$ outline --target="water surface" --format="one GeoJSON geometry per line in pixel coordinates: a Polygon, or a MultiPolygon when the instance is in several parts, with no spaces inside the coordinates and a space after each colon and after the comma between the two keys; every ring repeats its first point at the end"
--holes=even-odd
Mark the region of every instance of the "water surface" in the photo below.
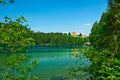
{"type": "MultiPolygon", "coordinates": [[[[35,74],[39,75],[40,79],[43,80],[48,80],[53,77],[60,77],[69,78],[67,77],[71,78],[74,76],[70,75],[70,68],[77,68],[81,66],[82,67],[87,67],[92,63],[89,60],[89,59],[82,55],[79,49],[80,48],[50,48],[42,47],[40,48],[32,49],[32,52],[27,53],[26,55],[30,57],[29,63],[30,62],[31,62],[35,60],[37,60],[39,64],[39,66],[34,70],[33,74],[35,74]]],[[[82,72],[79,72],[78,76],[83,76],[84,72],[80,71],[82,72]]]]}

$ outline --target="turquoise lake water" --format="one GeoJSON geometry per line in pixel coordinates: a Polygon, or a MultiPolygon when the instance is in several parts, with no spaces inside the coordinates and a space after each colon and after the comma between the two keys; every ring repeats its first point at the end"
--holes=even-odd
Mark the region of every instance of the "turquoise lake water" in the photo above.
{"type": "MultiPolygon", "coordinates": [[[[58,77],[71,78],[74,76],[70,75],[71,70],[70,72],[71,67],[72,68],[75,68],[76,69],[81,66],[82,67],[86,67],[90,66],[91,62],[90,63],[89,59],[82,55],[79,49],[80,48],[46,48],[42,47],[44,48],[37,48],[35,53],[35,50],[32,51],[34,52],[30,52],[26,55],[30,57],[30,61],[33,62],[31,61],[37,60],[39,64],[39,66],[34,70],[34,74],[38,74],[41,79],[42,80],[49,80],[51,78],[58,77]]],[[[77,74],[77,76],[81,77],[79,76],[83,77],[84,72],[80,71],[77,74]]],[[[56,78],[55,80],[57,80],[56,78]]]]}
{"type": "MultiPolygon", "coordinates": [[[[25,54],[26,55],[30,58],[29,59],[28,63],[34,62],[32,61],[37,60],[39,64],[32,72],[32,74],[38,75],[40,79],[41,80],[85,80],[86,76],[87,76],[86,73],[88,72],[84,72],[80,70],[76,73],[75,73],[76,75],[74,76],[69,73],[71,73],[71,69],[78,69],[80,67],[87,67],[91,65],[91,63],[89,59],[82,55],[79,48],[53,48],[43,47],[40,47],[36,48],[32,48],[31,51],[25,54]],[[77,79],[74,78],[78,77],[77,78],[77,79]]],[[[1,64],[5,62],[5,57],[4,59],[3,54],[0,54],[0,58],[1,60],[0,62],[1,64]]]]}

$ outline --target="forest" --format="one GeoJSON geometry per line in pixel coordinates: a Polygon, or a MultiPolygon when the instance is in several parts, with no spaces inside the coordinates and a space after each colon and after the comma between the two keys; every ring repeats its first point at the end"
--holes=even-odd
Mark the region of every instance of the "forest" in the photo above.
{"type": "Polygon", "coordinates": [[[63,33],[48,33],[38,32],[34,32],[33,35],[32,35],[35,41],[35,44],[39,46],[78,46],[76,45],[80,46],[84,44],[84,43],[88,41],[88,38],[82,38],[82,36],[76,37],[71,36],[69,32],[69,34],[63,33]]]}
{"type": "Polygon", "coordinates": [[[94,63],[91,65],[90,72],[93,73],[94,79],[97,80],[119,80],[120,78],[120,0],[108,0],[108,7],[106,11],[102,14],[100,21],[96,21],[93,25],[89,38],[89,39],[92,44],[92,46],[84,53],[90,57],[92,62],[94,63]]]}

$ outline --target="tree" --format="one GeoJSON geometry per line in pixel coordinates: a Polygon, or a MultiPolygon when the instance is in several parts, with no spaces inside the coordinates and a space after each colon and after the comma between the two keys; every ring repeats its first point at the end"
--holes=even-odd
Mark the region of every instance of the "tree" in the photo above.
{"type": "Polygon", "coordinates": [[[45,45],[54,46],[60,46],[73,45],[79,45],[83,44],[88,40],[85,38],[80,37],[82,36],[78,37],[74,37],[70,35],[68,35],[61,33],[47,33],[38,32],[34,33],[34,36],[33,37],[35,40],[36,45],[40,45],[44,46],[42,45],[47,46],[45,45]]]}
{"type": "Polygon", "coordinates": [[[89,35],[90,42],[93,43],[91,44],[95,46],[95,42],[98,40],[99,32],[99,26],[98,22],[95,22],[93,25],[92,29],[91,30],[90,37],[89,35]]]}
{"type": "MultiPolygon", "coordinates": [[[[26,23],[23,22],[26,22],[26,19],[22,16],[19,17],[14,20],[10,20],[12,19],[6,16],[5,18],[5,22],[0,22],[0,51],[8,51],[6,52],[10,53],[8,57],[6,63],[5,61],[5,65],[0,65],[0,79],[5,80],[30,80],[30,79],[34,80],[38,80],[39,79],[36,75],[32,75],[31,77],[31,70],[37,66],[38,65],[37,61],[33,61],[32,64],[26,65],[23,64],[29,59],[23,54],[20,52],[26,51],[28,47],[34,45],[35,43],[34,44],[34,39],[29,35],[33,33],[33,31],[31,31],[27,26],[29,25],[22,25],[26,23]]],[[[0,0],[0,4],[1,4],[5,5],[9,3],[4,0],[0,0]]],[[[14,3],[14,0],[10,0],[10,3],[14,3]]]]}
{"type": "Polygon", "coordinates": [[[119,62],[120,60],[120,53],[119,55],[120,51],[120,0],[108,0],[108,8],[106,12],[102,14],[100,21],[96,24],[94,24],[92,29],[91,32],[90,37],[90,41],[94,44],[92,49],[88,50],[89,51],[85,54],[88,54],[91,59],[93,63],[90,69],[92,73],[93,73],[96,80],[119,80],[120,78],[120,71],[119,73],[120,69],[117,67],[120,66],[119,62]]]}
{"type": "Polygon", "coordinates": [[[1,46],[2,44],[1,49],[3,49],[3,51],[7,51],[11,53],[15,53],[26,50],[26,48],[28,48],[30,46],[34,45],[34,39],[29,36],[32,31],[25,26],[23,25],[22,24],[26,21],[24,17],[22,16],[18,18],[14,21],[10,20],[12,19],[5,18],[6,23],[5,21],[5,23],[1,23],[0,26],[0,44],[1,46]]]}
{"type": "Polygon", "coordinates": [[[108,5],[109,3],[108,8],[108,10],[104,13],[102,14],[101,19],[98,23],[97,27],[96,25],[93,25],[93,27],[91,31],[92,31],[90,37],[91,42],[95,43],[97,48],[102,50],[106,49],[106,48],[115,52],[116,50],[116,52],[120,50],[119,49],[120,45],[119,47],[120,41],[119,42],[120,34],[120,1],[118,0],[108,0],[108,5]],[[96,34],[97,32],[97,35],[93,36],[95,32],[96,34]],[[95,36],[96,36],[98,35],[97,39],[95,42],[96,37],[95,36]],[[99,28],[97,29],[95,31],[95,28],[99,28]]]}
{"type": "Polygon", "coordinates": [[[29,35],[33,32],[28,28],[26,27],[28,26],[23,25],[26,20],[22,15],[21,17],[20,17],[15,20],[14,21],[7,17],[5,17],[5,23],[0,23],[0,39],[1,51],[8,51],[6,52],[10,53],[5,64],[5,65],[2,66],[0,70],[2,73],[0,74],[0,78],[3,80],[9,79],[12,80],[19,80],[23,79],[21,80],[27,79],[25,80],[30,80],[30,78],[31,78],[34,80],[39,78],[37,76],[33,76],[31,77],[31,70],[38,65],[37,61],[33,61],[33,63],[29,65],[25,66],[24,64],[28,58],[21,52],[26,51],[29,46],[33,46],[35,44],[34,41],[34,39],[29,35]]]}
{"type": "Polygon", "coordinates": [[[10,3],[14,3],[14,0],[9,0],[9,2],[5,0],[0,0],[0,4],[7,5],[8,3],[12,4],[10,3]]]}

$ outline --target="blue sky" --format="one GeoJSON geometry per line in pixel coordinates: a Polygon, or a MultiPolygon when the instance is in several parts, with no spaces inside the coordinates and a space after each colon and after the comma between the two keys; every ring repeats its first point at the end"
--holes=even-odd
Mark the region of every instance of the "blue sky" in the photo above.
{"type": "Polygon", "coordinates": [[[14,4],[10,4],[6,6],[4,6],[0,4],[0,21],[3,21],[3,17],[7,15],[12,18],[14,18],[22,15],[23,16],[28,20],[29,27],[33,30],[35,31],[46,32],[73,32],[73,31],[81,33],[89,34],[93,23],[96,21],[100,21],[99,20],[103,12],[106,10],[107,6],[107,0],[15,0],[15,2],[14,4]]]}

